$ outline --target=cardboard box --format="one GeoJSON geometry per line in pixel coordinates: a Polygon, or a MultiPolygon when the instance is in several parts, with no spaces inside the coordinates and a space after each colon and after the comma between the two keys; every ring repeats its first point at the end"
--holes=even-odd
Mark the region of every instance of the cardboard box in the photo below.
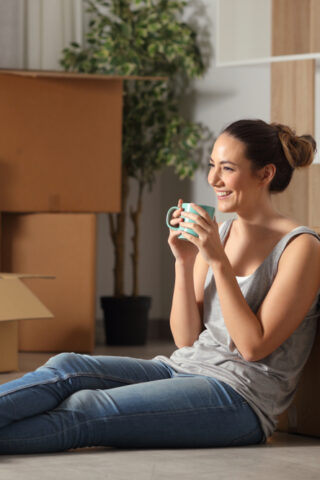
{"type": "Polygon", "coordinates": [[[0,372],[14,371],[19,369],[18,360],[18,320],[27,319],[42,319],[53,318],[53,315],[33,293],[20,281],[25,278],[39,278],[43,279],[50,278],[55,278],[51,276],[2,273],[0,274],[0,296],[1,300],[0,305],[0,372]]]}
{"type": "Polygon", "coordinates": [[[96,273],[96,249],[97,237],[96,214],[65,214],[61,213],[17,214],[2,214],[2,263],[1,270],[9,272],[49,272],[57,278],[53,283],[35,279],[26,280],[26,284],[35,295],[42,300],[45,304],[54,314],[54,320],[20,320],[19,325],[19,351],[46,352],[55,352],[74,351],[80,353],[93,353],[95,341],[96,273]]]}
{"type": "Polygon", "coordinates": [[[122,99],[123,95],[122,78],[118,77],[47,72],[9,71],[0,70],[0,128],[1,132],[0,155],[1,174],[0,179],[0,212],[72,212],[76,213],[119,212],[121,202],[122,99]]]}

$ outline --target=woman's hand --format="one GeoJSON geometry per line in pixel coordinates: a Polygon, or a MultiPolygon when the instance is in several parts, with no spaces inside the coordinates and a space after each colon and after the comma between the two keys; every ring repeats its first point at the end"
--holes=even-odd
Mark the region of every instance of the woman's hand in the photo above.
{"type": "Polygon", "coordinates": [[[180,226],[193,230],[198,236],[198,238],[184,231],[183,234],[188,241],[187,243],[192,243],[199,251],[208,264],[213,264],[222,260],[225,255],[223,247],[220,238],[218,225],[214,217],[213,220],[204,209],[192,203],[192,208],[199,213],[196,214],[187,212],[183,212],[183,216],[194,221],[196,223],[186,222],[179,222],[180,226]]]}
{"type": "MultiPolygon", "coordinates": [[[[182,232],[185,237],[185,233],[181,231],[174,230],[170,229],[168,241],[170,247],[173,254],[177,261],[185,263],[194,262],[197,254],[198,253],[198,249],[195,245],[188,241],[178,238],[182,232]]],[[[181,216],[183,199],[179,199],[178,204],[179,209],[175,210],[170,221],[170,225],[177,228],[183,222],[183,218],[181,216]]]]}

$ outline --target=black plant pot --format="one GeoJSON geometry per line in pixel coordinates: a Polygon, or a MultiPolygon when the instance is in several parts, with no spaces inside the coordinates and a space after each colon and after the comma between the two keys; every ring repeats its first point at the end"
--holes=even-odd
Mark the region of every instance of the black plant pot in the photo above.
{"type": "Polygon", "coordinates": [[[127,296],[123,297],[100,297],[101,304],[104,314],[104,320],[106,339],[106,345],[142,345],[146,343],[148,327],[148,315],[151,304],[151,297],[143,296],[127,296]]]}

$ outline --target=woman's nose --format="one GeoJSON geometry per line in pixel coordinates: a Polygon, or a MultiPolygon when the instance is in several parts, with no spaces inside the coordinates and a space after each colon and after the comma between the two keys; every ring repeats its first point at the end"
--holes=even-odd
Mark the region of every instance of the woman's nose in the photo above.
{"type": "Polygon", "coordinates": [[[211,186],[222,185],[223,183],[223,182],[219,174],[219,171],[217,170],[211,169],[208,176],[208,181],[211,186]]]}

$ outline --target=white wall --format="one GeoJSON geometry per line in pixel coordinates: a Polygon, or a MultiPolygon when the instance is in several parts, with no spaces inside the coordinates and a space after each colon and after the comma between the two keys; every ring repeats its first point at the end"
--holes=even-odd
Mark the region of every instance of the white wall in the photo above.
{"type": "Polygon", "coordinates": [[[220,0],[219,5],[219,33],[219,52],[217,56],[220,62],[242,61],[246,59],[253,59],[271,56],[272,7],[271,0],[220,0]]]}

